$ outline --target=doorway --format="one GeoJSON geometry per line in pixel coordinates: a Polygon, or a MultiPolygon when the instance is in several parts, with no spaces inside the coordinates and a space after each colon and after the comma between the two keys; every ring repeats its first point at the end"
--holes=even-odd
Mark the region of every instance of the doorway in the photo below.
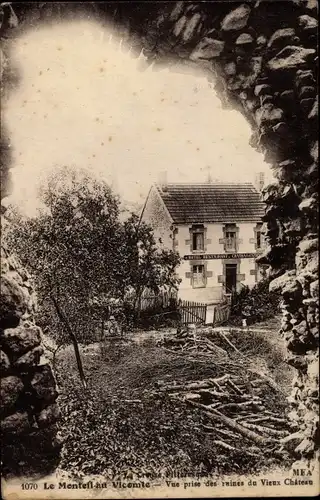
{"type": "Polygon", "coordinates": [[[227,294],[231,294],[235,292],[236,291],[237,281],[237,264],[225,264],[225,284],[226,292],[227,294]]]}

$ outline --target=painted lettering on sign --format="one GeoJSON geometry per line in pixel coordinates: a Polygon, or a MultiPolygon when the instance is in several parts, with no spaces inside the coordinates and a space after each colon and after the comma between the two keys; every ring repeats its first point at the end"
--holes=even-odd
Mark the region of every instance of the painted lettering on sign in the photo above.
{"type": "Polygon", "coordinates": [[[222,259],[229,259],[250,258],[256,258],[258,254],[254,253],[235,253],[233,254],[210,254],[190,255],[186,255],[184,256],[184,260],[203,260],[222,259]]]}

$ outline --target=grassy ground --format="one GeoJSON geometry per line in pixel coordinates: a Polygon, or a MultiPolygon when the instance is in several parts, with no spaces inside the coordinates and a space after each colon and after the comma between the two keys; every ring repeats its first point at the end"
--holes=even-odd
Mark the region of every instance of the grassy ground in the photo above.
{"type": "MultiPolygon", "coordinates": [[[[168,475],[177,470],[183,475],[205,474],[253,473],[280,463],[272,454],[266,453],[262,464],[259,455],[239,455],[227,450],[218,450],[212,443],[214,438],[206,429],[208,421],[203,415],[181,402],[171,400],[157,391],[157,383],[177,381],[181,383],[224,375],[224,368],[211,359],[205,362],[190,361],[157,347],[152,336],[139,343],[131,341],[121,347],[115,346],[102,353],[97,345],[81,349],[88,384],[87,392],[81,387],[72,348],[68,347],[58,354],[56,375],[61,390],[60,401],[63,415],[61,431],[66,440],[61,463],[61,469],[70,471],[73,475],[112,475],[129,473],[149,475],[155,477],[162,473],[168,475]]],[[[269,338],[271,332],[251,334],[233,329],[228,338],[244,351],[250,350],[250,363],[255,367],[262,367],[266,374],[279,383],[283,392],[272,393],[270,387],[270,408],[284,412],[286,408],[285,396],[290,385],[290,370],[283,362],[283,352],[280,341],[269,338]]],[[[238,446],[250,448],[253,444],[243,439],[238,446]]],[[[239,354],[233,353],[235,361],[239,354]]]]}

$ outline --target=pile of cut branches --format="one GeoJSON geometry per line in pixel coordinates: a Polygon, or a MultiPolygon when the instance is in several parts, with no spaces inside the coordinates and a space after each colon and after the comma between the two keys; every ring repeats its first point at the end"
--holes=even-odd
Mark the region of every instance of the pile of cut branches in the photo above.
{"type": "MultiPolygon", "coordinates": [[[[210,340],[207,336],[199,335],[195,329],[193,330],[186,328],[179,331],[174,335],[166,336],[159,340],[157,344],[158,346],[175,353],[181,353],[192,356],[197,355],[197,359],[199,359],[199,355],[205,358],[209,356],[211,359],[214,355],[214,359],[223,359],[229,356],[227,351],[223,348],[210,340]]],[[[227,343],[229,339],[222,333],[227,343]]]]}
{"type": "Polygon", "coordinates": [[[257,378],[251,381],[245,381],[241,375],[226,374],[221,377],[203,380],[186,384],[159,384],[159,391],[169,393],[171,397],[184,401],[198,411],[204,412],[209,420],[222,424],[227,429],[221,433],[226,436],[228,441],[234,437],[238,443],[240,438],[244,436],[258,445],[265,446],[269,444],[276,443],[290,433],[290,425],[287,419],[277,412],[268,410],[264,400],[260,395],[263,391],[264,380],[257,378]]]}
{"type": "Polygon", "coordinates": [[[203,424],[204,430],[215,435],[214,444],[225,450],[237,452],[239,443],[244,439],[252,444],[252,447],[241,448],[241,453],[245,453],[250,455],[263,454],[267,451],[271,452],[278,448],[280,440],[287,437],[293,431],[288,420],[283,415],[281,411],[268,409],[269,401],[264,398],[266,380],[255,377],[251,380],[240,375],[226,373],[222,376],[184,384],[172,383],[170,385],[159,382],[158,386],[161,393],[165,393],[175,400],[183,401],[197,412],[206,418],[207,423],[203,424]]]}
{"type": "Polygon", "coordinates": [[[158,342],[162,348],[178,356],[187,356],[199,362],[202,359],[210,362],[217,367],[217,376],[196,381],[181,383],[173,381],[169,384],[160,380],[158,384],[158,390],[176,400],[182,401],[196,412],[205,418],[204,430],[214,435],[214,443],[222,449],[238,452],[238,442],[248,441],[253,447],[246,447],[246,451],[241,448],[242,453],[257,453],[263,455],[267,450],[271,451],[280,450],[279,442],[287,437],[296,430],[284,415],[280,388],[272,379],[256,367],[250,357],[241,352],[241,346],[234,345],[228,337],[228,332],[217,330],[200,331],[185,329],[158,342]]]}

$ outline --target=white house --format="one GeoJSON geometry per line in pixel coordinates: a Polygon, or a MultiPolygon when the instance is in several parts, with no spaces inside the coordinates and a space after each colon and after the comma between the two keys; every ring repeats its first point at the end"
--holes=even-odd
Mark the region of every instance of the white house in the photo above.
{"type": "Polygon", "coordinates": [[[225,295],[241,289],[242,284],[252,287],[262,276],[265,270],[258,266],[255,260],[264,247],[261,218],[264,213],[264,205],[257,189],[250,183],[212,183],[168,184],[164,182],[162,185],[156,184],[151,187],[141,214],[141,220],[151,225],[159,245],[177,251],[183,260],[177,271],[181,281],[178,295],[181,299],[212,304],[220,303],[225,295]]]}

